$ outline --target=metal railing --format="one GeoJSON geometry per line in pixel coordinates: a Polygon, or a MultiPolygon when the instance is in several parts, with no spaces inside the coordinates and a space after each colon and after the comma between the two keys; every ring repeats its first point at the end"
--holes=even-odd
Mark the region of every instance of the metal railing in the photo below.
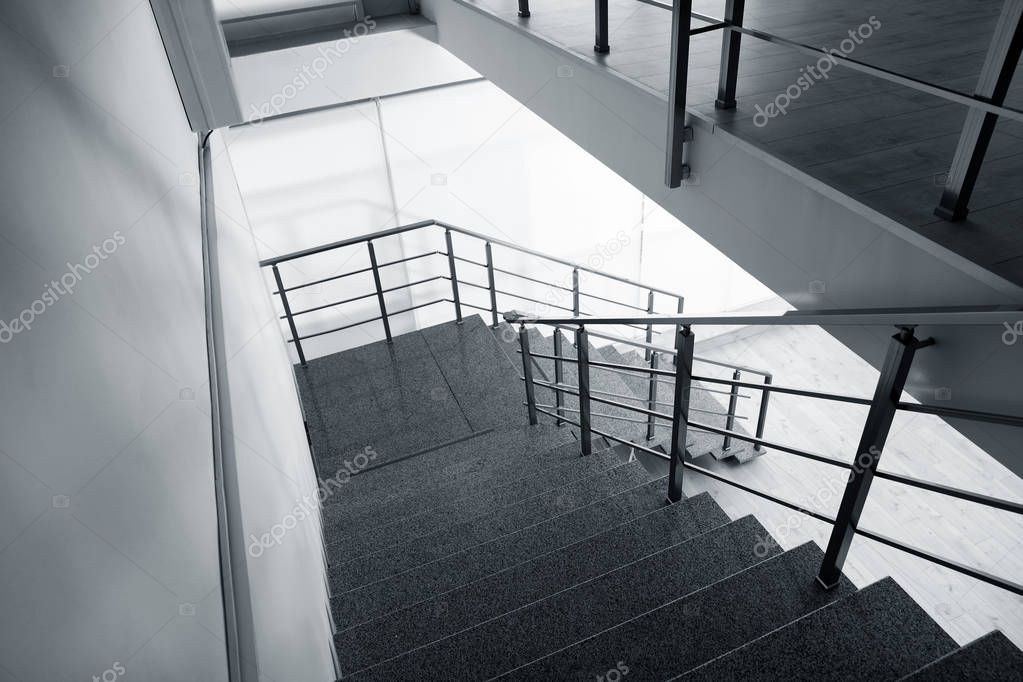
{"type": "MultiPolygon", "coordinates": [[[[718,30],[723,31],[716,109],[735,109],[742,36],[779,45],[816,58],[826,58],[831,63],[969,108],[969,113],[961,131],[959,143],[935,214],[947,220],[963,220],[968,212],[968,204],[984,163],[984,158],[1000,117],[1023,122],[1023,110],[1005,105],[1017,66],[1023,53],[1023,0],[1004,0],[974,92],[967,93],[854,59],[848,56],[744,25],[745,0],[725,0],[724,16],[720,18],[692,11],[692,0],[636,0],[672,12],[669,94],[668,138],[665,181],[670,188],[678,187],[690,172],[684,160],[684,143],[692,140],[692,130],[684,124],[690,41],[692,36],[718,30]],[[693,28],[693,19],[705,25],[693,28]]],[[[606,54],[610,52],[608,40],[608,0],[595,0],[595,53],[606,54]]],[[[519,0],[519,17],[530,17],[528,0],[519,0]]]]}
{"type": "Polygon", "coordinates": [[[828,589],[838,583],[853,538],[857,534],[1023,596],[1023,585],[947,559],[860,526],[860,516],[874,477],[1013,513],[1023,514],[1023,504],[877,469],[894,418],[898,410],[1023,428],[1023,417],[909,403],[900,400],[916,352],[933,344],[934,339],[918,339],[914,333],[918,326],[1005,326],[1006,313],[1021,308],[992,307],[980,308],[791,312],[780,315],[728,315],[617,317],[612,318],[544,317],[513,311],[503,314],[507,322],[518,324],[524,368],[532,363],[526,324],[574,329],[578,357],[560,357],[559,361],[577,363],[579,380],[577,387],[538,381],[527,371],[525,377],[529,423],[536,424],[540,413],[579,427],[582,453],[588,454],[594,434],[626,444],[669,463],[667,495],[670,502],[682,500],[683,471],[687,469],[833,525],[832,531],[817,580],[828,589]],[[694,327],[703,325],[738,325],[889,326],[896,327],[873,396],[852,396],[776,385],[769,379],[764,383],[711,377],[694,374],[694,327]],[[734,430],[732,418],[724,429],[695,420],[690,398],[696,381],[727,386],[732,397],[741,389],[796,396],[869,407],[854,460],[849,462],[763,438],[763,412],[755,437],[734,430]],[[827,516],[684,460],[688,430],[701,430],[847,470],[849,477],[836,517],[827,516]],[[593,362],[588,359],[587,340],[592,328],[624,324],[668,326],[676,330],[674,349],[657,349],[676,358],[674,369],[662,369],[655,365],[640,370],[632,366],[593,362]],[[657,409],[660,403],[641,407],[596,395],[590,386],[589,374],[591,365],[631,372],[639,371],[673,381],[674,391],[670,414],[657,409]],[[610,405],[671,426],[668,453],[628,441],[592,426],[591,403],[610,405]],[[579,397],[578,420],[574,420],[535,402],[534,384],[579,397]]]}
{"type": "MultiPolygon", "coordinates": [[[[294,344],[301,366],[308,365],[302,341],[374,323],[380,323],[386,340],[392,340],[391,317],[438,304],[452,304],[456,321],[461,321],[465,307],[489,314],[493,327],[499,325],[501,303],[536,303],[577,316],[589,314],[581,309],[584,300],[654,315],[657,296],[666,297],[680,314],[684,308],[684,297],[680,294],[608,273],[436,220],[426,220],[279,256],[262,261],[260,265],[271,269],[283,312],[279,319],[286,321],[289,332],[288,342],[294,344]],[[280,268],[281,264],[330,252],[353,248],[365,249],[370,265],[304,282],[285,284],[280,268]],[[296,310],[287,294],[320,284],[340,281],[359,274],[372,274],[373,290],[296,310]],[[379,261],[375,245],[388,237],[435,228],[441,229],[443,242],[436,248],[395,260],[379,261]],[[570,269],[571,285],[566,286],[521,273],[510,267],[500,267],[495,261],[495,246],[570,269]],[[380,314],[338,326],[301,332],[298,328],[304,315],[375,299],[380,314]],[[382,286],[381,269],[409,262],[443,258],[442,272],[390,287],[382,286]],[[396,309],[390,309],[384,295],[439,281],[450,281],[451,295],[396,309]],[[637,300],[646,300],[646,307],[587,291],[581,281],[580,272],[615,282],[637,292],[637,300]],[[497,274],[519,281],[543,286],[571,297],[571,305],[561,305],[497,286],[497,274]],[[478,261],[456,252],[453,235],[463,235],[483,244],[484,261],[478,261]],[[486,306],[477,305],[464,300],[462,294],[466,288],[487,293],[486,306]],[[469,265],[486,278],[475,281],[459,270],[459,265],[469,265]]],[[[673,382],[657,370],[663,357],[674,356],[674,350],[652,343],[659,333],[651,323],[617,325],[643,334],[643,341],[612,333],[594,332],[593,337],[632,347],[644,353],[645,366],[620,366],[594,361],[590,366],[609,372],[625,372],[649,380],[646,403],[651,412],[656,410],[658,383],[669,385],[673,382]]],[[[736,422],[748,419],[737,414],[739,401],[752,399],[752,395],[740,393],[737,386],[721,392],[705,386],[693,389],[728,395],[728,410],[716,414],[724,417],[730,432],[736,422]]],[[[564,377],[564,355],[561,333],[554,334],[554,356],[535,354],[534,359],[548,358],[553,362],[554,384],[562,385],[564,377]]],[[[739,381],[745,373],[763,377],[764,385],[771,385],[771,372],[704,358],[697,360],[729,369],[734,380],[739,381]]],[[[756,427],[757,437],[763,436],[769,393],[762,393],[756,427]]],[[[554,408],[560,425],[566,422],[563,418],[570,410],[565,405],[562,392],[556,391],[554,408]]],[[[645,417],[647,440],[653,440],[660,426],[652,414],[645,417]]],[[[722,434],[722,450],[729,450],[733,440],[730,435],[722,434]]],[[[605,396],[637,401],[635,396],[611,395],[605,396]]]]}

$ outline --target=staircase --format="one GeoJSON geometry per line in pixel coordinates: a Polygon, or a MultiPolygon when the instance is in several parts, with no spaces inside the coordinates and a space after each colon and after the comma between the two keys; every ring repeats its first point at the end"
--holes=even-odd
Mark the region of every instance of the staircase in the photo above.
{"type": "MultiPolygon", "coordinates": [[[[564,680],[771,679],[1019,679],[1023,654],[997,632],[961,648],[889,578],[859,590],[844,578],[830,591],[815,582],[823,552],[812,542],[783,552],[754,516],[730,519],[707,493],[666,504],[666,481],[630,456],[630,447],[596,439],[590,456],[581,457],[577,433],[571,426],[526,425],[515,337],[470,316],[462,324],[448,323],[321,358],[296,369],[318,472],[326,492],[322,513],[328,558],[336,646],[342,680],[459,680],[520,679],[564,680]]],[[[625,375],[593,371],[593,387],[646,401],[645,388],[625,375]]],[[[632,364],[645,360],[607,347],[591,349],[591,357],[632,364]]],[[[689,442],[689,456],[723,456],[698,435],[689,442]]],[[[645,438],[645,426],[618,421],[616,436],[645,438]]],[[[708,392],[700,405],[724,411],[716,395],[708,392]]],[[[534,338],[537,352],[552,339],[534,338]]],[[[537,401],[554,401],[537,388],[537,401]]],[[[539,373],[552,370],[537,359],[539,373]]]]}

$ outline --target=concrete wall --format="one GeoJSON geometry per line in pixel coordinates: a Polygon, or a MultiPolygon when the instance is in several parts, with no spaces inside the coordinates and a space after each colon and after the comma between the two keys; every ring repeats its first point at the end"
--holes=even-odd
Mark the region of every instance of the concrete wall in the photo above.
{"type": "MultiPolygon", "coordinates": [[[[534,111],[657,202],[798,309],[1013,304],[1023,303],[1023,290],[921,238],[906,229],[754,149],[703,120],[692,119],[697,138],[689,148],[694,183],[671,192],[663,186],[666,104],[662,96],[632,81],[610,74],[591,60],[569,52],[460,2],[425,0],[422,13],[437,24],[440,44],[534,111]]],[[[911,381],[911,393],[924,403],[951,394],[951,406],[1018,414],[1023,410],[1019,387],[1023,379],[1023,342],[1011,346],[1002,342],[1002,329],[920,330],[937,336],[940,345],[920,353],[911,381]]],[[[956,424],[965,433],[1018,474],[1023,471],[1020,455],[1023,435],[1006,428],[956,424]]],[[[873,365],[880,364],[891,329],[829,330],[873,365]]],[[[1012,324],[1022,315],[1018,313],[1005,319],[1012,324]]]]}
{"type": "MultiPolygon", "coordinates": [[[[143,680],[227,680],[212,465],[195,147],[149,4],[128,0],[11,0],[0,4],[0,137],[4,150],[0,164],[0,401],[0,680],[138,679],[143,680]]],[[[255,532],[283,516],[311,481],[295,396],[277,329],[259,335],[270,299],[253,268],[254,252],[240,216],[229,167],[217,161],[225,275],[239,282],[227,302],[236,447],[243,457],[247,520],[255,532]]],[[[262,669],[275,679],[332,680],[320,544],[313,526],[292,531],[283,544],[251,566],[262,669]]]]}

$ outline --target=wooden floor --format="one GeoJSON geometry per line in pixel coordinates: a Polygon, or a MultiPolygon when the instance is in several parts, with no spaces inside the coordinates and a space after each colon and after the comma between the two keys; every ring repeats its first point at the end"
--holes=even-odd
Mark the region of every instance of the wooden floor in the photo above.
{"type": "MultiPolygon", "coordinates": [[[[838,66],[795,99],[787,114],[770,119],[755,116],[817,61],[789,48],[743,37],[736,110],[715,110],[721,35],[715,31],[692,38],[688,99],[690,108],[714,119],[723,128],[1005,278],[1023,285],[1023,122],[1001,121],[972,200],[968,221],[948,224],[932,214],[942,192],[944,173],[950,165],[967,108],[838,66]]],[[[852,58],[961,91],[973,92],[1003,0],[862,0],[747,0],[745,24],[814,46],[842,50],[841,41],[873,17],[881,25],[848,55],[852,58]]],[[[610,0],[610,55],[602,56],[593,53],[593,0],[534,0],[529,20],[516,18],[516,0],[462,0],[539,34],[662,93],[667,93],[671,12],[633,0],[610,0]]],[[[724,3],[720,0],[695,0],[693,9],[719,18],[724,3]]],[[[1023,75],[1017,75],[1007,105],[1023,108],[1023,75]]]]}
{"type": "MultiPolygon", "coordinates": [[[[1023,517],[879,480],[873,484],[861,525],[939,555],[1018,582],[1023,581],[1023,517]]],[[[961,644],[994,629],[1000,629],[1018,645],[1023,645],[1023,598],[869,540],[856,539],[847,564],[847,574],[861,587],[890,574],[961,644]]],[[[756,335],[697,346],[697,355],[774,370],[776,384],[870,397],[879,373],[819,327],[769,328],[756,335]]],[[[880,464],[881,469],[966,489],[1004,499],[1023,500],[1023,482],[939,419],[929,415],[898,414],[880,464]]],[[[867,408],[791,396],[773,395],[764,438],[852,462],[867,408]]],[[[709,468],[756,488],[829,515],[835,515],[846,477],[844,471],[780,452],[768,452],[748,464],[709,463],[709,468]]],[[[733,518],[754,513],[785,549],[812,539],[825,547],[831,526],[698,474],[686,474],[686,494],[708,490],[733,518]]],[[[755,419],[757,400],[740,401],[740,413],[755,419]]]]}

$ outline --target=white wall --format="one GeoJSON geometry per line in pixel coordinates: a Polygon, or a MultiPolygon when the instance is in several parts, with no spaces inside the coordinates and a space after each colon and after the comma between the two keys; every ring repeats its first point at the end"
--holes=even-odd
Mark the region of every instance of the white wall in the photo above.
{"type": "MultiPolygon", "coordinates": [[[[203,680],[227,680],[212,465],[195,136],[190,132],[149,4],[125,0],[11,0],[0,5],[0,140],[5,151],[0,162],[0,321],[0,420],[0,680],[203,680]],[[81,276],[70,293],[53,287],[73,265],[81,276]],[[38,301],[30,329],[13,328],[9,322],[38,301]]],[[[246,528],[258,534],[283,517],[314,484],[293,381],[270,307],[228,158],[215,161],[217,204],[226,292],[225,309],[234,445],[240,456],[246,528]]],[[[333,680],[319,524],[313,518],[250,566],[261,669],[268,679],[333,680]]]]}
{"type": "Polygon", "coordinates": [[[61,295],[25,330],[0,347],[0,600],[0,680],[88,680],[120,665],[125,680],[226,680],[213,484],[194,145],[148,3],[125,0],[8,0],[0,5],[0,83],[3,87],[0,174],[2,225],[0,320],[14,319],[73,264],[84,264],[96,246],[113,250],[67,295],[61,295]],[[53,77],[56,65],[69,66],[68,77],[53,77]]]}
{"type": "Polygon", "coordinates": [[[322,534],[316,498],[317,482],[303,424],[296,383],[269,292],[260,271],[256,246],[239,190],[234,169],[219,132],[213,138],[214,192],[228,383],[223,388],[230,397],[230,423],[226,426],[238,464],[248,573],[260,674],[272,680],[326,681],[335,679],[322,534]],[[275,540],[271,547],[258,541],[269,532],[275,540]]]}

